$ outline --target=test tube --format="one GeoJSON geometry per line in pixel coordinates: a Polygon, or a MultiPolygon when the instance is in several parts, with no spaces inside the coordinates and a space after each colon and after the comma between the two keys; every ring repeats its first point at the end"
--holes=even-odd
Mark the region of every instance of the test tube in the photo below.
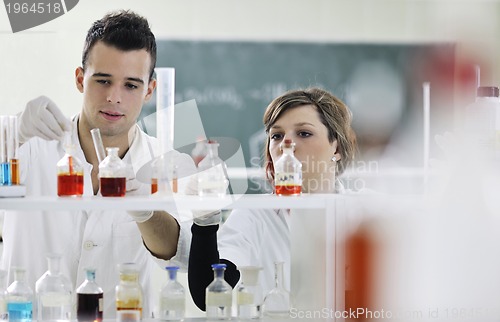
{"type": "Polygon", "coordinates": [[[10,180],[10,169],[8,160],[7,155],[7,143],[8,121],[8,116],[2,115],[0,117],[0,185],[5,185],[9,184],[10,180]]]}
{"type": "Polygon", "coordinates": [[[92,137],[95,149],[99,164],[103,161],[106,156],[99,128],[95,128],[90,130],[92,137]]]}
{"type": "Polygon", "coordinates": [[[18,154],[19,144],[18,129],[18,125],[17,116],[9,116],[8,122],[7,149],[7,156],[9,161],[10,167],[10,180],[9,184],[14,185],[20,185],[20,174],[18,154]]]}

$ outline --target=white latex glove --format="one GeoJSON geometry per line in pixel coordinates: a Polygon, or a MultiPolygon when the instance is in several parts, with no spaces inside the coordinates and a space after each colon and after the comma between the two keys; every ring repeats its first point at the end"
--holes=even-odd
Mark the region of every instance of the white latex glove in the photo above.
{"type": "MultiPolygon", "coordinates": [[[[136,178],[133,168],[130,164],[127,164],[126,187],[126,195],[132,194],[133,195],[135,191],[139,190],[142,184],[136,178]]],[[[154,211],[150,210],[145,210],[143,211],[140,210],[136,211],[126,211],[137,223],[142,223],[150,219],[153,215],[154,211]]]]}
{"type": "MultiPolygon", "coordinates": [[[[193,222],[199,226],[204,226],[217,225],[221,223],[221,210],[193,210],[193,222]]],[[[186,195],[198,195],[198,178],[196,174],[191,176],[187,186],[185,190],[186,195]]]]}
{"type": "Polygon", "coordinates": [[[72,123],[63,114],[54,102],[45,96],[41,96],[28,102],[24,110],[19,117],[19,139],[20,143],[24,143],[32,137],[37,136],[46,140],[61,140],[65,131],[71,131],[72,123]]]}

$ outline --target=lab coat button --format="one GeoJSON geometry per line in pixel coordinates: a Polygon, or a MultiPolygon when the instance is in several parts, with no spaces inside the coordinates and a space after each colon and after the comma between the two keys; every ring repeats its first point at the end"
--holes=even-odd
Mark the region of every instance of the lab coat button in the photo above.
{"type": "Polygon", "coordinates": [[[90,250],[88,251],[92,250],[95,245],[94,244],[92,241],[85,241],[84,244],[84,246],[83,246],[85,250],[90,250]]]}

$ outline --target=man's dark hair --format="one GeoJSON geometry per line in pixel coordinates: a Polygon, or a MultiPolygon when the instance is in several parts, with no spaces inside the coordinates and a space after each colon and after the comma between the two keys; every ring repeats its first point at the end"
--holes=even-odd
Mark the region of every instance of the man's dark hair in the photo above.
{"type": "Polygon", "coordinates": [[[137,14],[130,11],[125,11],[112,12],[105,15],[102,19],[95,21],[87,33],[82,56],[82,66],[85,70],[88,57],[90,51],[97,41],[101,41],[120,50],[127,51],[144,49],[151,55],[150,79],[152,78],[156,62],[156,42],[155,37],[150,28],[147,19],[137,14]]]}

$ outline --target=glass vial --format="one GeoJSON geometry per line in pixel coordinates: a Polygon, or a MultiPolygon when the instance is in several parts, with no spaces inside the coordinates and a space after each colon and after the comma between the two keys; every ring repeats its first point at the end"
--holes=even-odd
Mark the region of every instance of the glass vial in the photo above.
{"type": "Polygon", "coordinates": [[[0,270],[0,321],[5,322],[3,321],[8,321],[8,313],[7,308],[8,294],[6,288],[6,284],[7,272],[4,270],[0,270]]]}
{"type": "Polygon", "coordinates": [[[295,143],[290,139],[285,139],[281,146],[283,154],[276,162],[274,165],[275,175],[275,191],[276,195],[300,195],[302,190],[302,164],[294,155],[294,151],[295,143]]]}
{"type": "Polygon", "coordinates": [[[232,299],[232,288],[224,279],[224,273],[226,268],[226,264],[213,264],[212,268],[214,272],[214,279],[209,285],[206,290],[206,312],[208,320],[227,320],[231,319],[232,299]]]}
{"type": "Polygon", "coordinates": [[[207,155],[198,165],[199,172],[198,173],[198,192],[199,196],[203,197],[207,196],[222,197],[226,194],[227,179],[226,174],[227,173],[225,164],[222,159],[218,156],[218,150],[219,144],[213,140],[209,140],[206,145],[207,155]]]}
{"type": "Polygon", "coordinates": [[[285,317],[289,316],[290,304],[290,293],[284,288],[283,279],[283,262],[275,262],[275,287],[265,296],[263,305],[264,315],[271,317],[285,317]]]}
{"type": "Polygon", "coordinates": [[[19,158],[18,154],[19,146],[18,125],[18,121],[17,116],[9,116],[9,130],[7,138],[8,140],[7,151],[10,168],[10,185],[20,185],[20,177],[19,158]]]}
{"type": "Polygon", "coordinates": [[[263,298],[262,289],[259,284],[259,274],[261,267],[252,266],[238,267],[241,274],[241,282],[237,289],[237,298],[238,318],[243,319],[260,319],[262,316],[262,306],[263,298]]]}
{"type": "Polygon", "coordinates": [[[183,286],[177,281],[177,274],[179,267],[177,266],[168,266],[164,269],[166,269],[169,275],[169,281],[164,285],[160,291],[160,301],[159,306],[160,310],[159,315],[160,320],[175,321],[180,321],[184,319],[185,311],[185,290],[183,286]]]}
{"type": "Polygon", "coordinates": [[[115,292],[116,307],[117,313],[117,322],[136,322],[141,320],[142,316],[143,295],[141,287],[138,280],[139,276],[139,272],[136,265],[133,263],[125,263],[123,264],[119,264],[120,279],[119,283],[116,287],[115,292]]]}
{"type": "Polygon", "coordinates": [[[101,195],[105,197],[121,197],[125,196],[126,190],[126,164],[118,155],[119,147],[108,147],[106,150],[108,154],[106,158],[100,163],[99,168],[100,187],[101,195]]]}
{"type": "Polygon", "coordinates": [[[86,279],[77,289],[76,317],[79,322],[101,322],[103,319],[103,291],[101,287],[99,287],[95,280],[96,272],[95,268],[85,268],[85,273],[86,279]]]}
{"type": "Polygon", "coordinates": [[[71,132],[65,132],[64,146],[65,150],[65,155],[57,162],[57,174],[58,178],[57,182],[58,196],[82,196],[84,188],[83,169],[83,164],[75,155],[76,151],[76,147],[71,140],[71,132]]]}
{"type": "Polygon", "coordinates": [[[7,153],[7,145],[8,123],[8,116],[2,114],[0,117],[0,185],[6,185],[10,184],[10,166],[7,153]]]}
{"type": "Polygon", "coordinates": [[[10,322],[28,322],[32,321],[33,307],[33,300],[34,296],[33,291],[26,282],[25,276],[26,270],[20,267],[18,268],[13,268],[14,274],[14,282],[7,288],[8,296],[7,309],[10,322]]]}
{"type": "Polygon", "coordinates": [[[73,299],[73,288],[69,279],[62,274],[60,268],[62,255],[58,254],[47,254],[48,265],[48,269],[37,281],[35,286],[37,301],[38,321],[70,321],[72,317],[73,299]]]}

